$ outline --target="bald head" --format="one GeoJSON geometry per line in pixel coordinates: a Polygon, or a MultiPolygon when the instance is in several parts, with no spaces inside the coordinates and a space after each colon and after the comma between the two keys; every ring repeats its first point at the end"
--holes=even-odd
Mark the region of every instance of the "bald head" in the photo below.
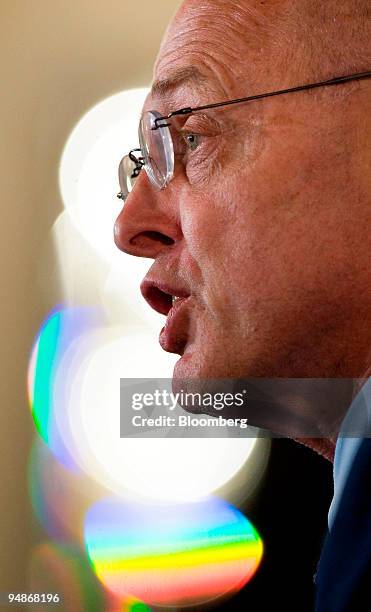
{"type": "Polygon", "coordinates": [[[284,0],[185,0],[168,30],[162,48],[168,59],[187,39],[187,48],[184,53],[191,52],[189,35],[193,30],[195,39],[201,40],[211,63],[220,54],[235,76],[246,78],[247,68],[253,67],[257,84],[266,79],[273,85],[283,86],[297,82],[327,78],[332,76],[367,70],[371,55],[370,38],[371,16],[371,5],[367,0],[284,0]]]}

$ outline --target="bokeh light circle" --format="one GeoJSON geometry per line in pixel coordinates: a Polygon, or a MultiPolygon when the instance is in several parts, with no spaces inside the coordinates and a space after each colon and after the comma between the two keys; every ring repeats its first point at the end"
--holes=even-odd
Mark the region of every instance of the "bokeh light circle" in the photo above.
{"type": "Polygon", "coordinates": [[[113,227],[114,221],[122,205],[122,201],[117,199],[116,195],[119,190],[118,179],[118,168],[121,158],[138,145],[138,137],[137,133],[140,114],[148,89],[143,88],[124,91],[109,97],[97,104],[84,115],[76,125],[68,139],[61,158],[59,178],[61,194],[65,207],[78,230],[91,245],[107,262],[119,258],[119,253],[113,242],[113,227]]]}
{"type": "Polygon", "coordinates": [[[118,595],[131,595],[150,605],[162,606],[191,605],[199,604],[240,590],[253,576],[262,558],[263,546],[261,539],[255,528],[240,511],[225,501],[214,498],[193,504],[167,505],[124,504],[119,500],[111,498],[98,502],[88,511],[85,521],[85,539],[87,551],[96,573],[106,588],[118,595]]]}
{"type": "Polygon", "coordinates": [[[86,362],[80,374],[81,388],[68,408],[70,428],[74,435],[76,447],[85,470],[116,493],[138,497],[171,501],[188,501],[202,498],[219,488],[232,478],[249,458],[256,443],[256,438],[190,438],[186,439],[168,438],[120,438],[120,388],[118,382],[120,378],[131,377],[136,363],[140,359],[143,377],[161,376],[158,360],[155,369],[150,349],[151,340],[135,335],[116,339],[100,346],[86,362]],[[146,360],[138,349],[147,341],[146,360]]]}
{"type": "Polygon", "coordinates": [[[38,431],[52,452],[65,467],[74,470],[81,470],[102,486],[116,494],[142,498],[172,501],[187,501],[201,499],[221,487],[233,478],[250,457],[257,439],[249,438],[120,438],[120,378],[136,378],[139,371],[143,378],[162,378],[166,376],[168,364],[165,354],[158,354],[157,344],[151,335],[134,328],[130,329],[100,325],[92,318],[90,310],[78,309],[67,309],[54,312],[42,327],[34,348],[29,371],[30,402],[38,431]]]}

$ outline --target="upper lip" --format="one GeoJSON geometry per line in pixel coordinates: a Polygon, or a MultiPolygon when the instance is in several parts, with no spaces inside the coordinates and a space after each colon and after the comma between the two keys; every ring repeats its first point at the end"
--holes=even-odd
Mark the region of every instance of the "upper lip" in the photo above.
{"type": "Polygon", "coordinates": [[[172,297],[185,298],[190,297],[190,292],[176,283],[158,280],[157,279],[145,278],[142,282],[140,288],[142,294],[145,299],[152,308],[161,314],[167,315],[172,307],[172,297]]]}

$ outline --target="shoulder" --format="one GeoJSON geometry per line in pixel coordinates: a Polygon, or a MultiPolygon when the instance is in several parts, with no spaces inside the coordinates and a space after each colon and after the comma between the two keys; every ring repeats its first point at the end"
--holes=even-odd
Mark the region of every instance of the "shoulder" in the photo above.
{"type": "Polygon", "coordinates": [[[346,481],[331,529],[326,539],[321,556],[316,577],[317,597],[316,612],[355,612],[363,610],[360,603],[368,600],[371,594],[371,438],[363,438],[359,445],[346,481]]]}

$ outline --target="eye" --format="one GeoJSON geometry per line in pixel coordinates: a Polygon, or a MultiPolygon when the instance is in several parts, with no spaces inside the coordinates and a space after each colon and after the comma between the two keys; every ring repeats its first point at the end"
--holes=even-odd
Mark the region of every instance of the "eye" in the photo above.
{"type": "Polygon", "coordinates": [[[197,134],[191,133],[185,133],[184,135],[183,133],[183,138],[188,148],[193,151],[198,148],[199,142],[199,137],[197,134]]]}

